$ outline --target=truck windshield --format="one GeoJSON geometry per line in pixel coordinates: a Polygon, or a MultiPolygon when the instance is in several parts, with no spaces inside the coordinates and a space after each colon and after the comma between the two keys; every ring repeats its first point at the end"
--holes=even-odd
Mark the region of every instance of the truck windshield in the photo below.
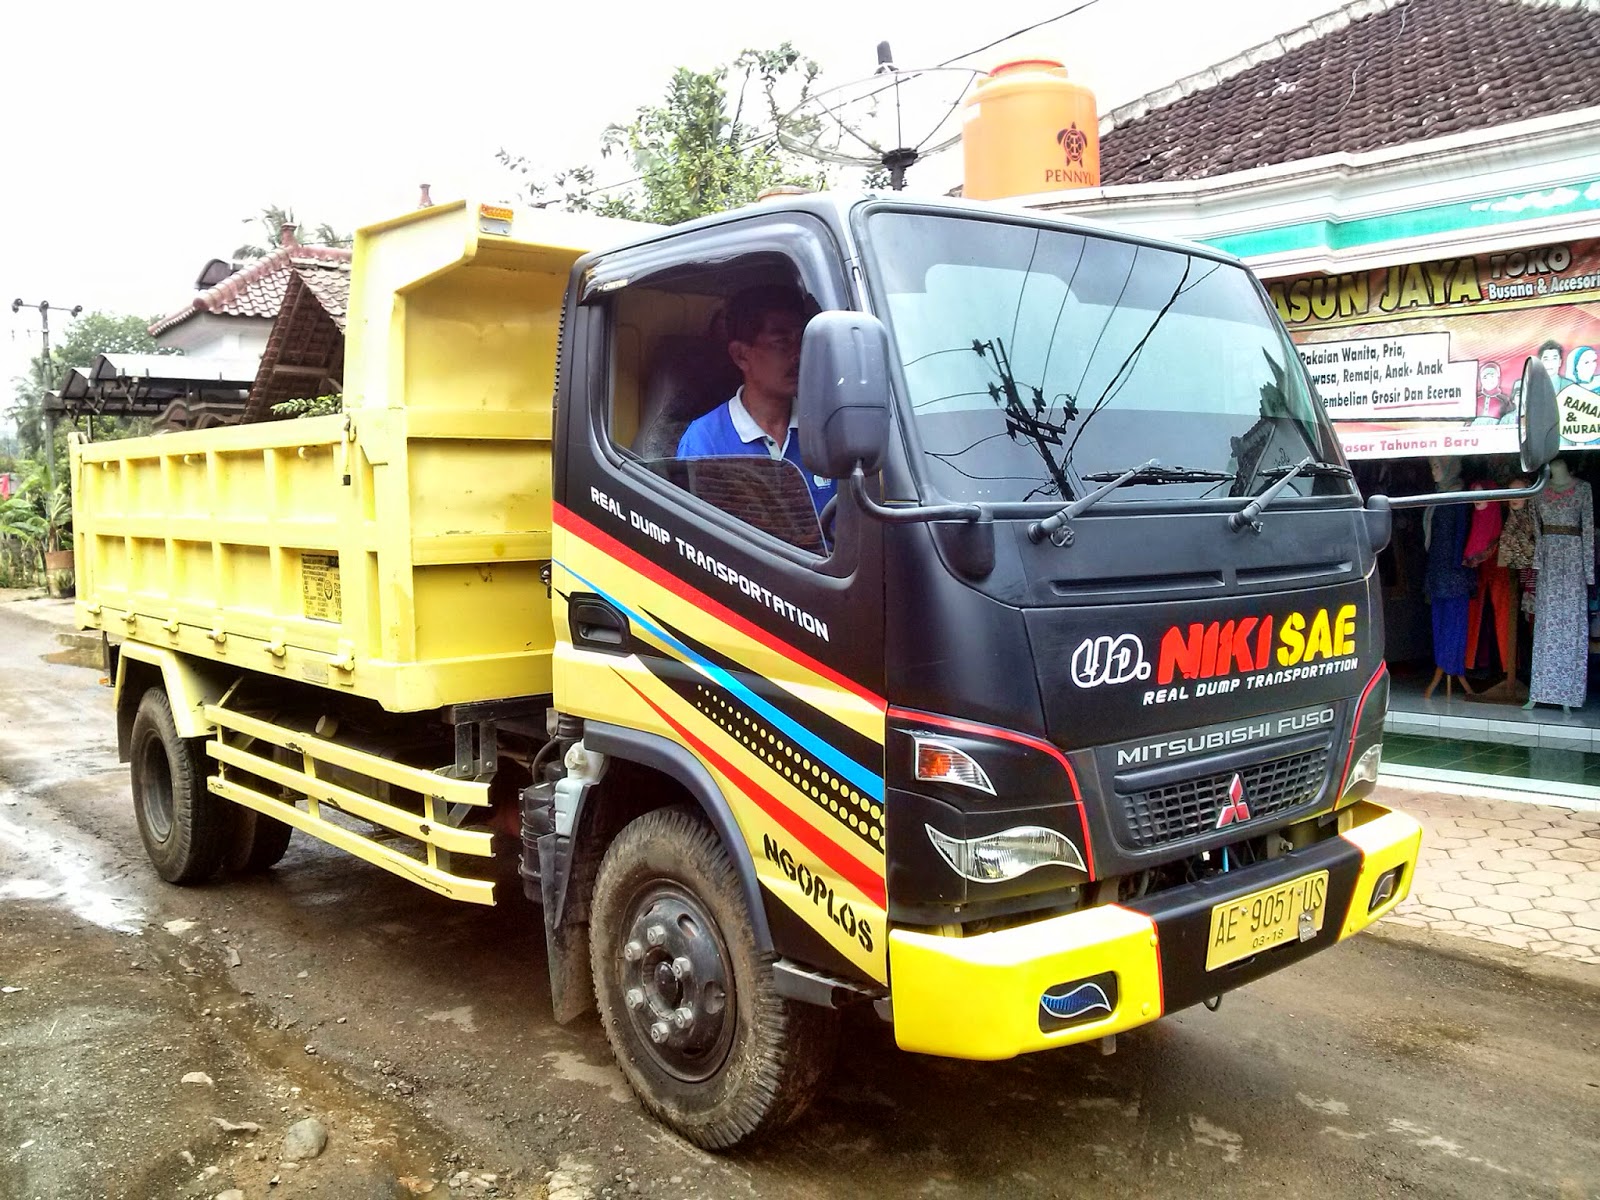
{"type": "MultiPolygon", "coordinates": [[[[1208,257],[1061,229],[989,219],[880,210],[868,217],[871,266],[904,369],[924,482],[944,498],[993,502],[1071,500],[1152,457],[1168,470],[1147,472],[1117,491],[1111,502],[1238,497],[1260,492],[1306,456],[1335,464],[1341,459],[1330,428],[1308,388],[1297,356],[1245,270],[1208,257]]],[[[1290,483],[1291,494],[1349,495],[1350,483],[1337,472],[1312,472],[1290,483]]]]}

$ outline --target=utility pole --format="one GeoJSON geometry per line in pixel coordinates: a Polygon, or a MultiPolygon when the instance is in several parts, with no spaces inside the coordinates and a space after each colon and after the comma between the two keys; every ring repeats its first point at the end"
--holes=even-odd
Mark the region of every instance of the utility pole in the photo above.
{"type": "MultiPolygon", "coordinates": [[[[49,315],[51,311],[65,311],[74,318],[82,314],[83,306],[77,305],[69,308],[43,301],[36,306],[26,304],[22,299],[16,298],[11,307],[14,314],[26,307],[36,307],[40,314],[43,346],[43,365],[42,380],[45,391],[49,391],[53,385],[49,335],[49,315]]],[[[50,484],[53,490],[58,482],[54,451],[55,417],[49,410],[46,398],[41,401],[44,438],[44,447],[50,484]]]]}

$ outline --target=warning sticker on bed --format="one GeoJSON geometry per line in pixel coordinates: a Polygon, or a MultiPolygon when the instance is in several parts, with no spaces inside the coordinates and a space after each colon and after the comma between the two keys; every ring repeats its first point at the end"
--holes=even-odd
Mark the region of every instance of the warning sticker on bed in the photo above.
{"type": "Polygon", "coordinates": [[[303,607],[304,615],[309,618],[333,622],[342,620],[339,563],[337,555],[304,554],[301,560],[303,607]]]}

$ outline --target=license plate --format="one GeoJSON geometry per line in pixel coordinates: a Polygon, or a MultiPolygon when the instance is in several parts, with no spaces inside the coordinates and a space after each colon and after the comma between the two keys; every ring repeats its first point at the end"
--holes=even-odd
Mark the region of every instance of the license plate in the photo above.
{"type": "Polygon", "coordinates": [[[1212,910],[1206,969],[1214,970],[1276,946],[1319,934],[1323,926],[1329,874],[1321,871],[1217,905],[1212,910]],[[1309,917],[1309,924],[1302,928],[1302,914],[1309,917]]]}

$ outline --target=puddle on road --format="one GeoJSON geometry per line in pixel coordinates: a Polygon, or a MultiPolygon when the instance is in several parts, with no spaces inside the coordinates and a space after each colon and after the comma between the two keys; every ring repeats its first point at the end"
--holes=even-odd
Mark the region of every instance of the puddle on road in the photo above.
{"type": "Polygon", "coordinates": [[[21,860],[14,874],[0,880],[0,899],[40,900],[61,905],[78,917],[106,929],[121,933],[137,932],[144,921],[143,909],[131,898],[111,891],[104,885],[105,866],[95,856],[55,833],[32,829],[17,823],[9,814],[16,811],[14,792],[0,793],[0,800],[14,802],[0,813],[0,851],[21,860]]]}
{"type": "Polygon", "coordinates": [[[104,651],[98,640],[92,640],[92,635],[76,633],[62,633],[57,635],[57,641],[63,646],[62,650],[41,656],[42,660],[48,663],[96,669],[104,669],[104,651]]]}

